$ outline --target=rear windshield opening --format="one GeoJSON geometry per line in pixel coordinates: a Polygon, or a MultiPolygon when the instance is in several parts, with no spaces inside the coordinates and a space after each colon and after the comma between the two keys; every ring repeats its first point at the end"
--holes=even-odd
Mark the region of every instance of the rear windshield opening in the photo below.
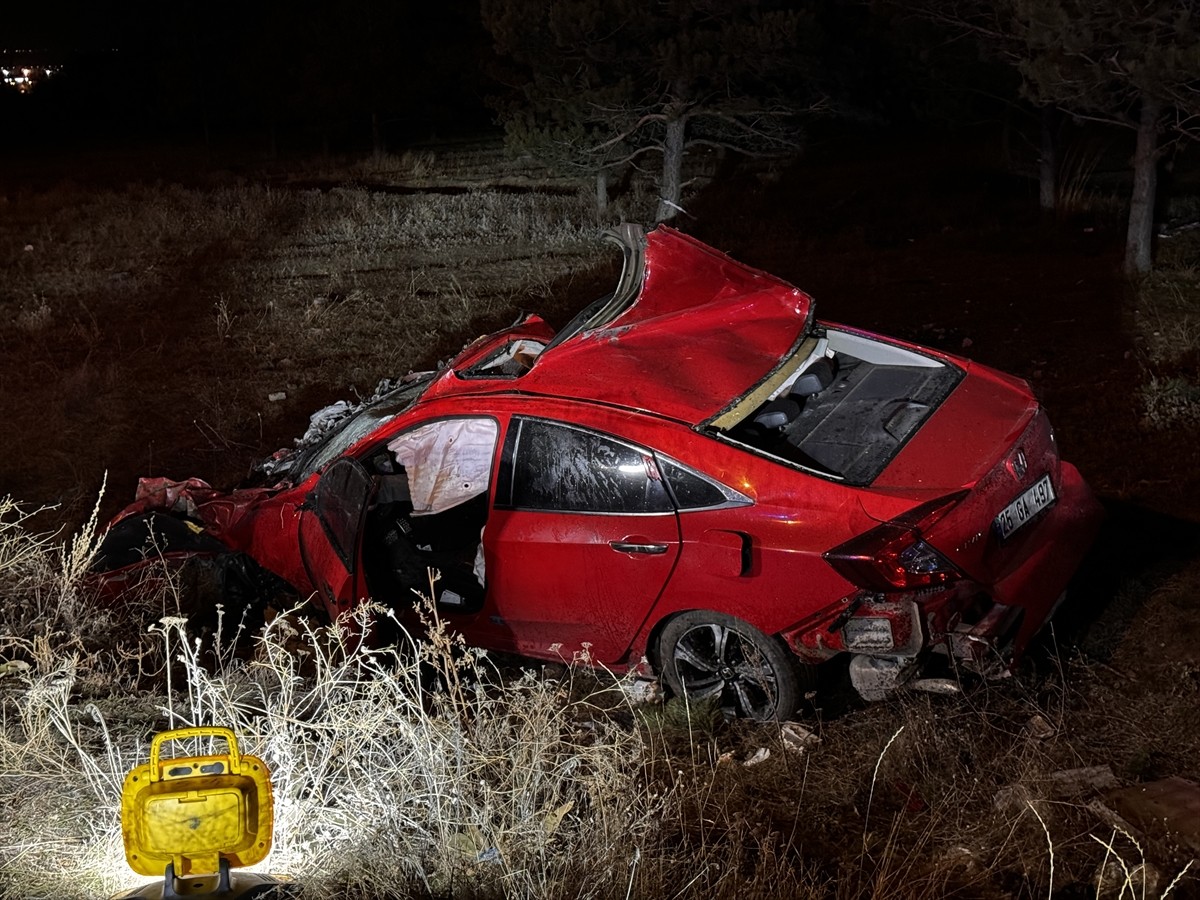
{"type": "Polygon", "coordinates": [[[812,352],[786,384],[724,431],[727,437],[762,454],[850,484],[865,485],[873,481],[964,377],[959,368],[875,338],[830,329],[813,333],[819,340],[819,350],[812,352]]]}

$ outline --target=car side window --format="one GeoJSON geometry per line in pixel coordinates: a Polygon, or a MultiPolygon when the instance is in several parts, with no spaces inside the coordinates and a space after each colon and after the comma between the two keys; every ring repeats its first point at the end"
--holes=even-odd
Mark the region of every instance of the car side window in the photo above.
{"type": "Polygon", "coordinates": [[[730,500],[721,489],[711,482],[680,465],[664,459],[660,461],[661,470],[669,485],[678,508],[682,510],[710,508],[729,504],[730,500]]]}
{"type": "Polygon", "coordinates": [[[651,452],[589,430],[544,420],[517,417],[512,420],[505,444],[502,471],[497,487],[496,504],[513,508],[578,512],[629,514],[673,512],[673,506],[651,452]]]}

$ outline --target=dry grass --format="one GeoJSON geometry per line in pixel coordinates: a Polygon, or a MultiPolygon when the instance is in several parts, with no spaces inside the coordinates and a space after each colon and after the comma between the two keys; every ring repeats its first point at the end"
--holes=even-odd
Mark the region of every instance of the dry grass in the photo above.
{"type": "MultiPolygon", "coordinates": [[[[317,630],[295,616],[278,616],[258,638],[253,659],[196,640],[181,617],[167,616],[144,633],[110,645],[135,665],[122,672],[81,654],[87,622],[68,632],[21,637],[22,623],[4,620],[4,728],[0,738],[5,802],[21,802],[0,828],[0,896],[99,897],[130,881],[120,853],[119,796],[123,773],[144,758],[148,733],[169,727],[217,723],[234,727],[247,750],[263,757],[272,770],[275,790],[276,842],[270,868],[302,876],[314,896],[586,896],[607,893],[607,872],[625,867],[650,840],[666,799],[639,789],[645,749],[638,735],[597,710],[589,697],[571,699],[570,685],[526,675],[502,681],[483,656],[465,652],[435,621],[421,646],[410,641],[399,650],[372,650],[355,637],[363,622],[317,630]],[[106,679],[107,694],[90,687],[91,703],[79,695],[84,682],[106,679]],[[152,687],[138,691],[130,671],[150,671],[152,687]]],[[[5,571],[28,570],[31,552],[42,554],[48,572],[73,559],[78,539],[50,553],[42,536],[30,535],[34,552],[17,540],[6,540],[5,571]]],[[[74,598],[80,585],[58,585],[74,598]]]]}
{"type": "Polygon", "coordinates": [[[436,365],[476,335],[508,324],[524,309],[562,320],[595,297],[590,271],[606,257],[589,195],[478,185],[441,193],[440,182],[462,177],[453,164],[428,153],[397,161],[379,160],[369,187],[333,172],[341,181],[258,183],[226,177],[214,184],[131,184],[119,190],[67,183],[10,197],[0,222],[0,351],[10,360],[11,378],[4,386],[10,427],[0,434],[0,454],[10,461],[0,491],[62,506],[64,521],[78,521],[106,467],[119,496],[127,496],[135,476],[186,461],[224,484],[245,473],[247,462],[289,441],[308,412],[337,398],[368,392],[382,378],[436,365]],[[52,434],[49,455],[23,453],[18,435],[52,434]],[[434,186],[429,191],[391,190],[418,173],[434,186]],[[199,382],[184,373],[204,371],[199,382]]]}
{"type": "MultiPolygon", "coordinates": [[[[1177,708],[1105,683],[1087,664],[960,697],[914,695],[808,723],[820,741],[798,751],[774,728],[721,721],[700,708],[636,714],[610,680],[572,671],[547,675],[496,668],[486,655],[466,649],[433,618],[423,638],[388,651],[364,647],[352,622],[321,629],[297,614],[276,617],[247,654],[198,640],[168,605],[139,613],[154,623],[147,632],[130,613],[97,609],[77,576],[92,532],[64,542],[31,529],[31,520],[9,502],[0,547],[6,601],[0,608],[1,797],[12,814],[0,823],[0,897],[97,897],[132,882],[121,857],[118,819],[120,779],[146,755],[150,734],[181,725],[226,724],[272,769],[276,794],[276,845],[265,868],[299,877],[313,897],[670,897],[674,898],[863,897],[910,898],[1036,896],[1109,879],[1159,878],[1146,897],[1195,887],[1185,864],[1157,844],[1129,843],[1087,808],[1090,795],[1063,784],[1061,769],[1107,764],[1126,777],[1138,746],[1164,748],[1184,733],[1195,699],[1181,694],[1177,708]],[[76,612],[50,628],[17,615],[23,595],[50,590],[76,612]],[[1154,701],[1161,721],[1137,722],[1137,711],[1154,701]]],[[[1191,584],[1169,582],[1163,602],[1174,602],[1191,584]]],[[[43,610],[57,609],[49,594],[40,595],[43,610]]],[[[1188,774],[1184,747],[1176,771],[1188,774]]]]}
{"type": "Polygon", "coordinates": [[[1112,147],[1095,139],[1077,138],[1069,143],[1063,151],[1059,162],[1056,183],[1055,214],[1061,218],[1086,214],[1119,215],[1124,203],[1123,199],[1112,194],[1098,191],[1094,182],[1094,177],[1098,169],[1110,154],[1112,147]]]}
{"type": "Polygon", "coordinates": [[[1138,285],[1133,325],[1136,344],[1145,370],[1145,380],[1140,389],[1144,425],[1153,429],[1194,428],[1200,424],[1200,272],[1200,231],[1192,230],[1161,241],[1154,272],[1138,285]]]}

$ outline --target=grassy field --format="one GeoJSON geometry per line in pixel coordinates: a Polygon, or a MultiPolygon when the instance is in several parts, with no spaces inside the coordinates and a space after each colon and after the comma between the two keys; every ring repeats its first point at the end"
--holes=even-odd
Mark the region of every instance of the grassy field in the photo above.
{"type": "MultiPolygon", "coordinates": [[[[1198,567],[1180,519],[1162,519],[1141,491],[1173,491],[1151,485],[1186,455],[1139,473],[1138,487],[1106,466],[1104,439],[1066,415],[1065,439],[1083,452],[1108,499],[1134,501],[1151,521],[1117,512],[1091,580],[1020,676],[952,696],[910,695],[868,707],[849,698],[836,671],[802,723],[813,739],[796,745],[780,727],[725,722],[710,709],[633,702],[621,684],[579,669],[522,669],[463,648],[441,630],[396,653],[369,651],[297,614],[277,617],[248,653],[199,641],[186,627],[184,585],[170,583],[138,608],[100,608],[83,581],[98,522],[126,502],[138,474],[203,475],[218,483],[238,480],[248,463],[302,433],[309,412],[333,399],[369,393],[378,379],[433,364],[526,308],[559,323],[603,291],[612,266],[600,247],[590,186],[570,187],[479,147],[290,172],[104,188],[65,183],[7,195],[0,224],[0,343],[5,420],[0,510],[0,804],[0,897],[99,897],[136,882],[121,858],[118,787],[157,731],[186,724],[231,724],[276,775],[276,846],[265,868],[299,878],[313,897],[883,898],[1196,896],[1190,849],[1175,839],[1114,824],[1097,805],[1097,780],[1061,774],[1099,767],[1124,785],[1174,774],[1200,780],[1198,567]]],[[[1185,248],[1162,269],[1124,323],[1148,379],[1127,400],[1142,403],[1148,442],[1191,426],[1153,406],[1154,377],[1186,377],[1194,271],[1185,248]]],[[[858,257],[839,272],[877,289],[887,276],[864,262],[892,253],[892,237],[863,229],[757,245],[758,261],[808,259],[816,280],[835,283],[834,259],[858,257]]],[[[1007,365],[1023,352],[1053,398],[1074,396],[1041,349],[953,324],[942,334],[913,318],[911,335],[963,348],[965,336],[1007,365]]],[[[651,202],[635,190],[606,214],[612,220],[644,216],[651,202]]],[[[928,228],[969,255],[971,235],[928,228]]]]}

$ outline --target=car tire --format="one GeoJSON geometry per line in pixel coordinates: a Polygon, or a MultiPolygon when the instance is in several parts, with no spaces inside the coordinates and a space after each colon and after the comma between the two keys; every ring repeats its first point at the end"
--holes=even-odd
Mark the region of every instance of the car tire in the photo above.
{"type": "Polygon", "coordinates": [[[658,658],[663,681],[675,696],[685,697],[691,702],[715,700],[728,715],[763,721],[785,721],[793,716],[805,692],[816,683],[813,667],[800,664],[779,639],[767,636],[744,621],[718,612],[688,611],[671,618],[658,639],[658,658]]]}

